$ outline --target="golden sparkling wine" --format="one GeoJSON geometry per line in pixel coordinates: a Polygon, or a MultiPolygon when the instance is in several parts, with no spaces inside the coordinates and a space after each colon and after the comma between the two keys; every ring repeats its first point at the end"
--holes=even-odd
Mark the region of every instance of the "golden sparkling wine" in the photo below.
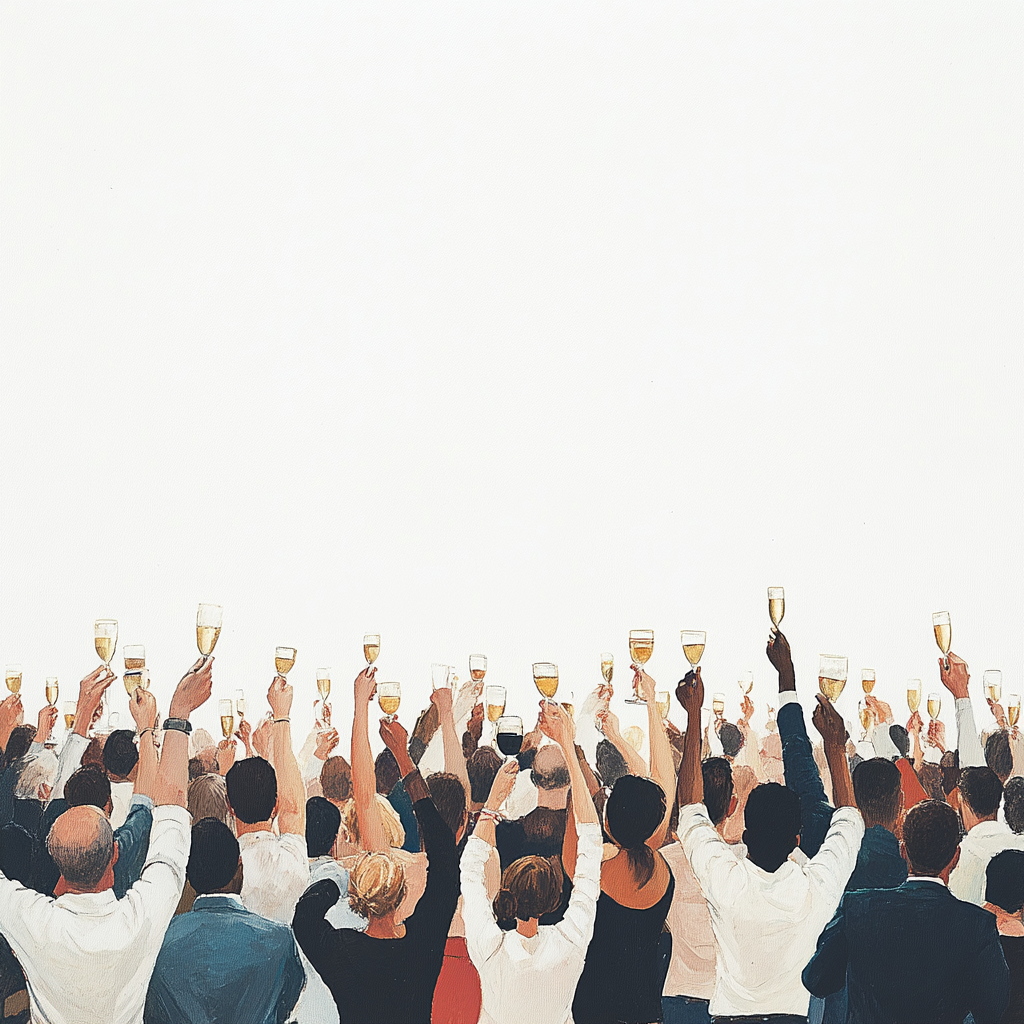
{"type": "Polygon", "coordinates": [[[221,715],[220,718],[223,736],[225,739],[230,737],[234,730],[234,719],[233,715],[221,715]]]}
{"type": "Polygon", "coordinates": [[[872,670],[863,670],[861,675],[862,689],[865,694],[871,694],[875,685],[875,672],[872,670]]]}
{"type": "Polygon", "coordinates": [[[473,681],[479,681],[484,679],[486,673],[486,669],[473,668],[470,673],[473,681]]]}
{"type": "Polygon", "coordinates": [[[143,684],[143,675],[141,670],[133,670],[125,673],[123,679],[124,685],[127,693],[130,697],[137,688],[143,684]]]}
{"type": "Polygon", "coordinates": [[[139,670],[145,667],[145,658],[133,658],[125,657],[124,661],[126,670],[139,670]]]}
{"type": "Polygon", "coordinates": [[[938,718],[941,710],[941,699],[934,697],[929,697],[927,704],[927,709],[929,717],[934,720],[938,718]]]}
{"type": "Polygon", "coordinates": [[[688,661],[692,666],[696,666],[700,661],[704,651],[705,644],[683,644],[683,651],[688,661]]]}
{"type": "Polygon", "coordinates": [[[370,643],[363,643],[363,649],[364,657],[368,665],[372,665],[378,658],[380,650],[380,645],[379,642],[374,644],[370,643]]]}
{"type": "Polygon", "coordinates": [[[488,704],[486,709],[488,721],[495,724],[502,716],[504,712],[504,704],[488,704]]]}
{"type": "Polygon", "coordinates": [[[846,679],[834,679],[822,676],[819,679],[819,686],[820,692],[828,698],[833,704],[839,698],[845,686],[846,679]]]}
{"type": "Polygon", "coordinates": [[[939,648],[944,655],[948,654],[951,643],[951,622],[933,624],[933,628],[936,642],[939,648]]]}
{"type": "Polygon", "coordinates": [[[66,729],[70,730],[73,728],[75,721],[75,714],[65,714],[64,716],[66,727],[66,729]]]}
{"type": "Polygon", "coordinates": [[[859,715],[862,727],[865,732],[870,728],[873,717],[871,709],[866,706],[862,706],[859,711],[859,715]]]}
{"type": "Polygon", "coordinates": [[[1016,726],[1019,719],[1020,711],[1020,703],[1018,703],[1009,705],[1007,709],[1008,720],[1011,727],[1016,726]]]}
{"type": "MultiPolygon", "coordinates": [[[[638,665],[645,665],[653,654],[654,640],[630,640],[629,644],[631,657],[634,663],[638,665]]],[[[609,668],[609,676],[606,677],[606,681],[610,681],[610,666],[609,668]]],[[[604,665],[602,665],[602,672],[604,669],[604,665]]]]}
{"type": "Polygon", "coordinates": [[[556,694],[558,686],[558,676],[535,676],[534,681],[539,692],[548,699],[552,699],[556,694]]]}
{"type": "Polygon", "coordinates": [[[326,701],[330,695],[331,685],[331,681],[329,677],[317,678],[317,686],[322,700],[326,701]]]}
{"type": "Polygon", "coordinates": [[[660,714],[663,720],[667,719],[670,709],[670,694],[666,691],[656,693],[656,703],[660,714]]]}
{"type": "Polygon", "coordinates": [[[769,610],[769,615],[774,626],[778,628],[785,614],[785,601],[784,588],[778,587],[768,588],[769,610]]]}
{"type": "Polygon", "coordinates": [[[1001,695],[1001,686],[997,683],[989,683],[986,688],[988,698],[994,702],[999,702],[1001,695]]]}
{"type": "Polygon", "coordinates": [[[275,657],[275,665],[278,675],[282,676],[286,676],[289,671],[293,668],[295,662],[295,658],[275,657]]]}
{"type": "MultiPolygon", "coordinates": [[[[601,666],[601,672],[605,683],[611,683],[613,675],[614,661],[611,656],[602,657],[601,666]]],[[[648,653],[648,658],[651,656],[648,653]]]]}
{"type": "Polygon", "coordinates": [[[379,699],[379,705],[381,709],[385,714],[390,715],[396,714],[400,706],[401,698],[397,696],[381,696],[379,699]]]}
{"type": "Polygon", "coordinates": [[[712,703],[712,709],[716,716],[723,716],[725,707],[723,698],[721,699],[716,696],[712,703]]]}
{"type": "Polygon", "coordinates": [[[16,694],[20,693],[22,681],[22,673],[8,671],[5,676],[5,680],[7,688],[12,694],[16,694]]]}
{"type": "Polygon", "coordinates": [[[45,690],[47,703],[51,705],[55,705],[59,695],[59,686],[57,678],[48,678],[46,681],[46,686],[45,690]]]}
{"type": "Polygon", "coordinates": [[[574,707],[574,703],[562,703],[561,705],[566,711],[570,717],[574,719],[575,714],[574,707]]]}
{"type": "Polygon", "coordinates": [[[908,688],[907,693],[907,702],[909,710],[913,713],[918,711],[921,700],[921,693],[920,689],[908,688]]]}
{"type": "Polygon", "coordinates": [[[203,656],[209,656],[213,651],[219,638],[221,631],[221,626],[197,625],[197,645],[200,652],[203,656]]]}
{"type": "Polygon", "coordinates": [[[112,659],[116,648],[116,637],[100,636],[94,638],[95,649],[101,661],[108,665],[112,659]]]}

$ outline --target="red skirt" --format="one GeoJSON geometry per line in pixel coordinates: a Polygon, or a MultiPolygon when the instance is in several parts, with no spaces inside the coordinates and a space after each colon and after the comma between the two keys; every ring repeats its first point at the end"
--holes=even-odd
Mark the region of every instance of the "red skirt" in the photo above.
{"type": "Polygon", "coordinates": [[[431,1020],[431,1024],[478,1024],[482,1007],[482,997],[479,976],[469,957],[465,938],[449,937],[446,942],[443,965],[434,991],[431,1020]]]}

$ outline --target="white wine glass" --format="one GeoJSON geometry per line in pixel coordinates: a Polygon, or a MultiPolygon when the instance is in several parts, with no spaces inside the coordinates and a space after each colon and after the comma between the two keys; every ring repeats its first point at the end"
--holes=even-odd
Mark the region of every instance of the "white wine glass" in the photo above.
{"type": "Polygon", "coordinates": [[[670,712],[670,691],[658,691],[656,694],[656,701],[659,712],[663,721],[667,720],[670,712]]]}
{"type": "Polygon", "coordinates": [[[523,723],[520,716],[501,716],[495,724],[495,742],[498,750],[507,757],[511,757],[520,753],[523,741],[523,723]]]}
{"type": "Polygon", "coordinates": [[[12,694],[19,694],[22,686],[22,666],[19,664],[11,664],[6,666],[5,671],[5,680],[7,688],[12,694]]]}
{"type": "Polygon", "coordinates": [[[216,645],[220,635],[222,626],[222,606],[213,604],[200,604],[197,609],[197,644],[200,654],[205,657],[211,655],[216,645]]]}
{"type": "Polygon", "coordinates": [[[819,690],[833,704],[837,701],[845,686],[848,675],[848,660],[846,656],[827,655],[821,654],[819,664],[819,690]]]}
{"type": "Polygon", "coordinates": [[[108,619],[99,619],[94,622],[94,644],[97,655],[108,668],[115,652],[118,634],[118,624],[116,620],[108,619]]]}
{"type": "Polygon", "coordinates": [[[140,669],[132,669],[124,673],[123,682],[128,696],[132,697],[134,693],[140,686],[144,689],[147,687],[143,685],[144,674],[144,670],[140,669]]]}
{"type": "Polygon", "coordinates": [[[862,690],[866,695],[871,694],[874,688],[876,679],[876,674],[874,669],[861,669],[861,678],[862,690]]]}
{"type": "Polygon", "coordinates": [[[770,619],[777,630],[785,614],[785,595],[783,587],[768,587],[768,593],[769,611],[770,619]]]}
{"type": "Polygon", "coordinates": [[[294,665],[297,654],[297,649],[290,647],[284,647],[280,646],[275,648],[275,665],[277,676],[286,677],[294,665]]]}
{"type": "Polygon", "coordinates": [[[64,702],[63,709],[66,730],[69,732],[74,728],[76,718],[77,702],[73,700],[68,700],[64,702]]]}
{"type": "Polygon", "coordinates": [[[696,669],[703,655],[706,641],[706,635],[705,631],[681,630],[680,639],[684,654],[692,668],[696,669]]]}
{"type": "Polygon", "coordinates": [[[234,729],[234,708],[232,699],[228,698],[219,700],[218,705],[220,721],[222,730],[223,738],[228,739],[233,735],[234,729]]]}
{"type": "Polygon", "coordinates": [[[240,688],[235,690],[235,707],[239,718],[241,719],[245,717],[246,701],[244,690],[240,688]]]}
{"type": "Polygon", "coordinates": [[[435,690],[443,688],[450,688],[451,684],[451,666],[441,663],[432,663],[431,668],[431,672],[432,688],[435,690]]]}
{"type": "Polygon", "coordinates": [[[738,680],[738,686],[742,696],[748,696],[752,691],[754,683],[754,673],[749,670],[742,673],[738,680]]]}
{"type": "Polygon", "coordinates": [[[605,652],[601,654],[601,673],[605,683],[610,685],[612,681],[614,669],[614,655],[610,652],[605,652]]]}
{"type": "Polygon", "coordinates": [[[933,630],[936,642],[944,657],[944,667],[948,672],[949,668],[948,654],[951,646],[951,620],[949,611],[941,611],[932,614],[933,630]]]}
{"type": "Polygon", "coordinates": [[[1012,693],[1008,695],[1007,708],[1007,715],[1009,724],[1011,728],[1016,726],[1019,719],[1021,706],[1021,695],[1012,693]]]}
{"type": "Polygon", "coordinates": [[[984,671],[983,680],[985,693],[986,697],[994,703],[999,703],[1001,696],[1002,672],[997,669],[990,669],[984,671]]]}
{"type": "Polygon", "coordinates": [[[858,704],[858,714],[862,729],[862,740],[866,740],[870,729],[873,718],[873,714],[871,709],[863,699],[858,704]]]}
{"type": "Polygon", "coordinates": [[[933,692],[928,694],[927,701],[927,711],[930,719],[933,721],[938,719],[941,709],[941,694],[933,692]]]}
{"type": "Polygon", "coordinates": [[[469,657],[469,668],[471,679],[475,682],[479,682],[484,679],[487,669],[487,656],[480,654],[471,654],[469,657]]]}
{"type": "Polygon", "coordinates": [[[552,703],[558,687],[558,666],[552,663],[533,663],[532,669],[535,686],[548,703],[552,703]]]}
{"type": "Polygon", "coordinates": [[[922,695],[922,681],[919,679],[909,679],[907,685],[907,701],[908,707],[912,714],[918,712],[921,703],[922,695]]]}
{"type": "Polygon", "coordinates": [[[378,684],[377,691],[378,701],[381,711],[387,716],[389,721],[394,721],[401,702],[401,683],[392,681],[378,684]]]}
{"type": "Polygon", "coordinates": [[[485,713],[496,734],[498,720],[503,716],[506,704],[506,687],[492,684],[485,687],[483,692],[485,713]]]}
{"type": "Polygon", "coordinates": [[[145,667],[146,663],[146,654],[144,645],[125,645],[123,649],[124,666],[126,670],[141,669],[145,667]]]}
{"type": "Polygon", "coordinates": [[[319,699],[314,701],[314,713],[316,717],[316,707],[318,702],[321,706],[321,713],[317,721],[318,730],[322,732],[329,729],[330,709],[327,702],[331,691],[331,667],[321,667],[316,670],[316,682],[319,695],[319,699]]]}
{"type": "Polygon", "coordinates": [[[380,634],[365,634],[363,637],[363,653],[368,669],[377,660],[380,650],[380,634]]]}
{"type": "Polygon", "coordinates": [[[51,706],[56,706],[59,695],[59,684],[58,677],[47,677],[45,681],[45,690],[47,703],[51,706]]]}
{"type": "Polygon", "coordinates": [[[716,718],[721,719],[724,717],[725,703],[725,697],[723,692],[717,692],[712,695],[712,709],[716,718]]]}
{"type": "MultiPolygon", "coordinates": [[[[629,649],[632,663],[643,670],[653,653],[654,641],[654,630],[637,629],[629,631],[629,649]]],[[[642,705],[647,702],[640,696],[639,685],[639,680],[634,680],[634,696],[626,699],[625,703],[642,705]]]]}

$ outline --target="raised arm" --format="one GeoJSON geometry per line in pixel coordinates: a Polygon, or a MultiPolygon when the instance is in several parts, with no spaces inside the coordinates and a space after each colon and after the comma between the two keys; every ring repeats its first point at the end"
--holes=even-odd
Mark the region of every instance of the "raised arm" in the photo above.
{"type": "Polygon", "coordinates": [[[5,751],[11,734],[23,715],[23,709],[20,694],[12,694],[0,702],[0,751],[5,751]]]}
{"type": "Polygon", "coordinates": [[[461,740],[457,732],[453,710],[452,690],[448,687],[440,687],[432,692],[431,701],[438,711],[443,743],[445,771],[458,777],[464,787],[468,807],[471,798],[470,782],[461,740]]]}
{"type": "Polygon", "coordinates": [[[816,694],[818,705],[813,712],[812,721],[816,728],[822,736],[826,759],[831,777],[835,807],[857,807],[845,749],[847,736],[844,720],[840,714],[824,695],[816,694]]]}
{"type": "Polygon", "coordinates": [[[650,776],[663,790],[666,800],[666,808],[663,821],[647,842],[654,849],[660,848],[667,834],[676,787],[676,777],[670,745],[664,722],[656,702],[656,684],[653,678],[639,668],[634,669],[640,675],[639,689],[647,703],[648,717],[648,730],[650,749],[650,776]]]}
{"type": "MultiPolygon", "coordinates": [[[[173,728],[165,728],[161,756],[157,772],[153,798],[156,805],[175,805],[187,808],[188,764],[188,735],[183,731],[173,728]]],[[[199,659],[181,679],[172,698],[169,709],[169,720],[187,721],[192,712],[209,698],[212,688],[212,669],[214,660],[212,656],[206,656],[199,659]]]]}
{"type": "Polygon", "coordinates": [[[354,683],[354,707],[352,733],[351,766],[352,786],[362,851],[367,852],[387,852],[389,845],[376,799],[376,783],[373,760],[368,735],[368,709],[376,691],[375,668],[368,668],[360,673],[354,683]]]}
{"type": "Polygon", "coordinates": [[[647,775],[647,766],[643,759],[631,744],[620,735],[618,717],[608,709],[598,713],[598,721],[604,736],[608,739],[624,758],[631,774],[642,776],[647,775]]]}
{"type": "Polygon", "coordinates": [[[130,712],[136,724],[139,747],[139,757],[138,770],[134,787],[134,795],[154,798],[158,766],[155,732],[157,709],[155,697],[149,690],[138,686],[129,699],[130,712]]]}
{"type": "Polygon", "coordinates": [[[703,802],[703,779],[700,760],[701,734],[700,723],[704,692],[699,666],[696,670],[691,670],[677,686],[676,696],[687,715],[687,726],[684,739],[683,755],[678,777],[677,798],[680,807],[703,802]]]}
{"type": "Polygon", "coordinates": [[[64,786],[81,764],[81,759],[89,743],[87,732],[105,691],[116,676],[105,666],[101,665],[80,681],[80,691],[76,707],[75,726],[72,735],[66,738],[59,757],[57,774],[50,799],[64,798],[64,786]]]}
{"type": "Polygon", "coordinates": [[[305,835],[305,789],[299,765],[292,746],[290,727],[290,712],[294,696],[293,688],[284,677],[279,676],[274,679],[268,692],[268,699],[273,715],[272,745],[274,754],[274,765],[278,786],[278,825],[280,834],[305,835]]]}
{"type": "Polygon", "coordinates": [[[955,711],[958,734],[957,741],[960,768],[973,767],[984,767],[986,762],[977,731],[968,686],[970,677],[967,663],[951,651],[947,657],[949,669],[943,663],[943,659],[939,658],[940,677],[943,684],[955,698],[955,711]]]}

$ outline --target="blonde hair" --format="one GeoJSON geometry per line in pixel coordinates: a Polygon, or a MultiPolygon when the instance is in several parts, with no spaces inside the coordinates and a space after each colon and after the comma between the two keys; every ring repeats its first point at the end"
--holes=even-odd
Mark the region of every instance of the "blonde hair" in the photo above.
{"type": "MultiPolygon", "coordinates": [[[[376,798],[380,811],[383,826],[389,845],[393,848],[403,848],[405,841],[405,830],[401,823],[400,817],[385,797],[377,794],[376,798]]],[[[360,834],[354,798],[345,802],[340,809],[341,813],[341,828],[349,843],[358,847],[360,840],[360,834]]]]}
{"type": "Polygon", "coordinates": [[[350,871],[349,882],[349,905],[354,913],[367,918],[379,918],[398,909],[405,895],[406,883],[404,867],[385,853],[368,853],[361,855],[350,871]]]}

